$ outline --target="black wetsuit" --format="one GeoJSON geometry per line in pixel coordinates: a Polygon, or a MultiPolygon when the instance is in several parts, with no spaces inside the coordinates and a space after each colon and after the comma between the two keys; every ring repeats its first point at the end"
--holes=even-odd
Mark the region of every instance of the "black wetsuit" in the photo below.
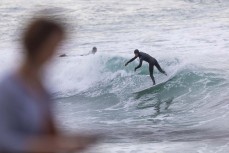
{"type": "Polygon", "coordinates": [[[142,62],[145,61],[149,63],[149,70],[150,76],[153,82],[153,84],[155,84],[155,80],[153,75],[154,65],[155,65],[160,72],[166,75],[167,75],[165,71],[163,70],[162,69],[156,59],[145,53],[141,52],[139,52],[139,56],[136,56],[127,62],[127,64],[133,61],[138,57],[139,57],[140,61],[139,65],[135,68],[135,70],[141,67],[142,66],[142,62]]]}

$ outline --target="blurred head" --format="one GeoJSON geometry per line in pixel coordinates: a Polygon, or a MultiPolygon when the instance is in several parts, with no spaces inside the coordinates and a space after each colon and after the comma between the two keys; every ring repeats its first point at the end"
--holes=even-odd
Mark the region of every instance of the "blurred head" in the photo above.
{"type": "Polygon", "coordinates": [[[135,56],[138,57],[139,55],[139,51],[140,50],[136,49],[134,51],[135,56]]]}
{"type": "Polygon", "coordinates": [[[41,66],[46,62],[53,56],[56,51],[58,46],[63,38],[65,34],[64,29],[60,24],[54,21],[44,18],[40,18],[31,22],[27,28],[23,36],[23,45],[25,49],[26,55],[26,60],[32,64],[34,64],[39,67],[40,66],[41,66]]]}
{"type": "Polygon", "coordinates": [[[97,51],[97,48],[95,47],[92,48],[92,52],[94,55],[97,51]]]}

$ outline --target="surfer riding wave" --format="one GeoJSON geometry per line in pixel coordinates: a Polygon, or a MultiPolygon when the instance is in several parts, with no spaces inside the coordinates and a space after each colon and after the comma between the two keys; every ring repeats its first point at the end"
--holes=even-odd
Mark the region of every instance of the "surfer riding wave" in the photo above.
{"type": "Polygon", "coordinates": [[[157,84],[156,83],[153,75],[154,67],[155,65],[159,71],[165,75],[167,75],[167,74],[160,66],[157,60],[151,56],[143,52],[139,52],[139,51],[137,48],[134,52],[135,56],[126,63],[125,62],[125,66],[126,66],[137,58],[141,59],[140,60],[140,61],[139,65],[135,68],[135,71],[142,66],[142,62],[145,61],[149,63],[149,70],[150,76],[153,82],[153,85],[157,84]]]}

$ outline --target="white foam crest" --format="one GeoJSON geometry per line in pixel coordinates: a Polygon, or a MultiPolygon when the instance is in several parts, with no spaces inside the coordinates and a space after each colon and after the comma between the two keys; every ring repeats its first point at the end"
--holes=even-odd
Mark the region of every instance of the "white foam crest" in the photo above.
{"type": "Polygon", "coordinates": [[[130,75],[129,73],[128,73],[124,70],[119,70],[114,72],[108,71],[105,70],[105,68],[107,61],[113,57],[113,55],[103,54],[97,53],[99,54],[94,55],[82,56],[69,56],[61,58],[56,58],[55,61],[48,67],[52,70],[47,73],[47,81],[48,85],[52,87],[52,90],[56,93],[67,96],[70,95],[86,90],[93,86],[97,83],[102,82],[107,82],[114,79],[118,77],[124,77],[130,75]]]}

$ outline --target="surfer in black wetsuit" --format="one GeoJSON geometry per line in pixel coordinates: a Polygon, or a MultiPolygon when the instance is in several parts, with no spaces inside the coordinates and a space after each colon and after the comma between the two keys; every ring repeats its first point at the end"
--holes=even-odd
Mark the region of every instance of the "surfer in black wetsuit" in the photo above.
{"type": "Polygon", "coordinates": [[[156,59],[145,53],[141,52],[140,53],[138,49],[137,49],[134,51],[135,57],[128,61],[125,65],[126,66],[131,62],[135,60],[135,59],[139,57],[140,61],[139,65],[135,68],[135,71],[142,66],[142,62],[145,61],[149,63],[149,70],[150,76],[153,82],[153,85],[155,85],[155,80],[153,74],[154,66],[156,66],[159,71],[164,74],[167,75],[165,71],[163,70],[162,69],[156,59]]]}
{"type": "MultiPolygon", "coordinates": [[[[91,54],[95,54],[97,52],[97,48],[95,47],[93,47],[91,51],[89,53],[80,55],[78,56],[86,56],[91,54]]],[[[59,55],[59,57],[66,57],[67,56],[64,52],[64,54],[59,55]]]]}
{"type": "Polygon", "coordinates": [[[95,54],[97,52],[97,48],[95,47],[93,47],[91,51],[89,53],[81,55],[79,56],[86,56],[91,54],[95,54]]]}

